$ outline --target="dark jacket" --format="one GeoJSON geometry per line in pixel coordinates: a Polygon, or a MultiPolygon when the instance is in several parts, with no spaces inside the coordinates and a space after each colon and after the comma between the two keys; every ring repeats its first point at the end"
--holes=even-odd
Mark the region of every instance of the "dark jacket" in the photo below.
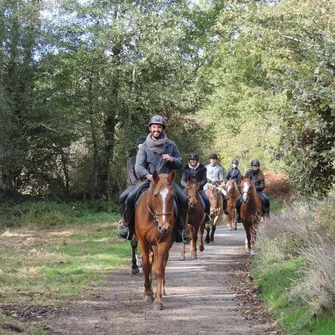
{"type": "Polygon", "coordinates": [[[135,155],[127,159],[127,171],[128,181],[129,185],[137,185],[139,182],[140,181],[136,174],[135,170],[136,156],[137,155],[135,155]]]}
{"type": "Polygon", "coordinates": [[[249,169],[245,174],[244,178],[249,178],[251,177],[256,187],[257,192],[262,192],[265,188],[265,181],[263,173],[262,174],[261,170],[257,170],[249,169]]]}
{"type": "Polygon", "coordinates": [[[165,147],[164,154],[168,154],[173,158],[173,162],[163,161],[162,155],[157,154],[152,151],[148,149],[148,148],[145,142],[138,151],[136,158],[135,171],[138,177],[142,179],[148,174],[152,174],[156,168],[159,173],[170,173],[173,169],[177,170],[182,168],[182,158],[178,149],[177,145],[171,140],[167,139],[165,147]]]}
{"type": "Polygon", "coordinates": [[[227,171],[226,175],[225,177],[227,181],[230,180],[235,179],[238,186],[240,185],[242,177],[240,170],[237,168],[229,168],[227,171]]]}
{"type": "Polygon", "coordinates": [[[207,183],[207,176],[206,167],[201,164],[195,169],[191,168],[188,163],[184,169],[181,179],[181,185],[184,187],[186,187],[188,175],[189,176],[198,180],[200,188],[200,190],[203,190],[204,185],[207,183]]]}

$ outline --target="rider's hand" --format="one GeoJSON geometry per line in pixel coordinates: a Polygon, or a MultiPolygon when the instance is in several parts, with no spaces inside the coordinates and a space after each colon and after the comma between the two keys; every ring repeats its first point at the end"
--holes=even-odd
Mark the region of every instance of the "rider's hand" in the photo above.
{"type": "Polygon", "coordinates": [[[172,157],[168,154],[163,154],[162,156],[163,160],[165,160],[171,162],[173,161],[173,157],[172,157]]]}

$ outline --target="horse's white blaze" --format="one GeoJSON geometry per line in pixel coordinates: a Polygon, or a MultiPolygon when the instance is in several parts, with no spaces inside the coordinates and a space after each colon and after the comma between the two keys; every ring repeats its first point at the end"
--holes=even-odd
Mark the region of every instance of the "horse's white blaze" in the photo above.
{"type": "Polygon", "coordinates": [[[244,201],[248,200],[247,199],[247,193],[249,188],[247,183],[244,183],[243,186],[243,194],[242,196],[244,201]]]}
{"type": "MultiPolygon", "coordinates": [[[[160,194],[162,198],[162,213],[166,213],[167,212],[166,208],[167,204],[167,196],[169,191],[168,187],[165,187],[164,189],[160,191],[160,194]]],[[[164,214],[162,218],[163,220],[165,219],[165,215],[164,214]]]]}

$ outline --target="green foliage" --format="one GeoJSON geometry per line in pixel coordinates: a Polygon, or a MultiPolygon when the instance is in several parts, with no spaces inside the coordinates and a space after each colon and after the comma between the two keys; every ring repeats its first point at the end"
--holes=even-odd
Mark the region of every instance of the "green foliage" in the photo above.
{"type": "Polygon", "coordinates": [[[216,130],[214,145],[224,156],[237,156],[242,160],[257,157],[269,168],[282,168],[285,162],[291,183],[303,195],[326,195],[330,188],[335,174],[333,166],[334,126],[333,98],[334,82],[333,42],[331,37],[334,33],[334,8],[329,1],[304,1],[289,0],[273,3],[248,1],[242,2],[231,2],[219,10],[216,1],[207,1],[203,6],[205,12],[219,11],[211,25],[208,47],[204,50],[208,60],[201,73],[203,88],[209,95],[207,106],[203,110],[202,117],[207,119],[216,130]],[[280,159],[281,163],[273,160],[280,159]]]}
{"type": "Polygon", "coordinates": [[[115,216],[111,213],[106,212],[110,204],[102,201],[82,202],[61,203],[46,201],[31,201],[12,205],[8,203],[2,204],[0,207],[0,228],[11,227],[40,228],[49,228],[57,226],[64,226],[74,224],[80,224],[88,221],[92,223],[109,220],[115,216]]]}

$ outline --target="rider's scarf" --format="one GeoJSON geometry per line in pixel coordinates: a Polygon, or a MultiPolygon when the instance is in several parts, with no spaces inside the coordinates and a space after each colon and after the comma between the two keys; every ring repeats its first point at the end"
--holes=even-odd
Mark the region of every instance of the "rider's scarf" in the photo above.
{"type": "Polygon", "coordinates": [[[165,132],[163,132],[158,140],[157,140],[151,136],[153,135],[150,134],[147,136],[146,143],[147,148],[153,152],[159,155],[161,155],[164,153],[165,149],[166,141],[167,141],[167,137],[165,134],[165,132]]]}
{"type": "Polygon", "coordinates": [[[189,168],[193,170],[194,171],[198,168],[200,164],[198,163],[194,166],[192,166],[189,162],[188,164],[189,168]]]}

